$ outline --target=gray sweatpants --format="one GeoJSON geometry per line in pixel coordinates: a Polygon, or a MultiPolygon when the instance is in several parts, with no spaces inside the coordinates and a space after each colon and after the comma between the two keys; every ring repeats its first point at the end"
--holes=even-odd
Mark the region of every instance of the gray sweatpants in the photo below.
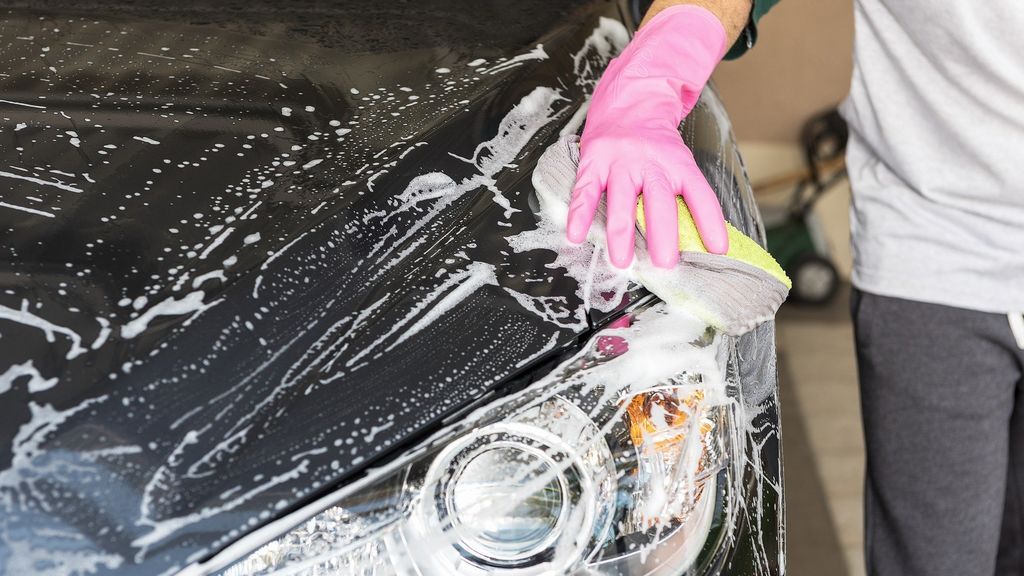
{"type": "Polygon", "coordinates": [[[875,295],[854,290],[851,304],[855,329],[867,462],[865,494],[865,533],[867,573],[872,576],[911,576],[1024,575],[1024,384],[1022,380],[1024,353],[1017,345],[1006,315],[992,314],[875,295]]]}

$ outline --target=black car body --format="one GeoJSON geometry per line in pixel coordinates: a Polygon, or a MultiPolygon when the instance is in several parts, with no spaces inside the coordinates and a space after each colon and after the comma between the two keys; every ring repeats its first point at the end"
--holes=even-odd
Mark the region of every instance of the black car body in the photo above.
{"type": "MultiPolygon", "coordinates": [[[[610,57],[626,42],[641,9],[632,2],[603,0],[496,2],[415,2],[184,3],[88,1],[14,5],[0,12],[0,515],[0,574],[196,574],[220,571],[331,507],[357,501],[358,528],[342,544],[374,535],[389,498],[405,497],[420,463],[536,400],[559,382],[558,401],[588,401],[578,376],[604,365],[608,343],[639,333],[664,306],[636,283],[593,286],[559,252],[586,248],[513,242],[540,229],[531,172],[541,152],[563,132],[578,130],[587,96],[610,57]]],[[[548,572],[782,574],[784,534],[773,324],[768,323],[737,339],[692,326],[700,336],[684,344],[717,361],[731,403],[722,435],[730,455],[709,503],[708,532],[685,567],[651,555],[603,569],[594,560],[629,553],[629,547],[550,568],[548,572]]],[[[763,231],[722,105],[710,88],[682,129],[732,224],[763,243],[763,231]]],[[[502,573],[500,562],[466,569],[502,573]]]]}

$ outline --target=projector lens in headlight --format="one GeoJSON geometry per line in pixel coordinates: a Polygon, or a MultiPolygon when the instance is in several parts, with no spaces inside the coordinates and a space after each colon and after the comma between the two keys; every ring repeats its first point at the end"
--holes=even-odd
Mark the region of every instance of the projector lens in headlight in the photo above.
{"type": "MultiPolygon", "coordinates": [[[[668,328],[682,340],[671,353],[681,354],[694,369],[662,377],[645,365],[644,340],[610,336],[596,338],[588,349],[544,380],[517,395],[478,412],[376,475],[352,486],[303,523],[227,568],[230,575],[283,574],[427,575],[576,574],[625,576],[699,573],[710,561],[701,555],[716,554],[724,540],[735,476],[728,463],[732,449],[732,401],[726,393],[717,340],[687,336],[676,319],[668,328]]],[[[649,340],[662,347],[664,337],[649,340]]]]}
{"type": "Polygon", "coordinates": [[[544,455],[513,446],[499,446],[484,450],[466,465],[452,482],[449,504],[454,522],[463,543],[470,552],[485,558],[493,558],[496,563],[514,565],[541,551],[555,539],[563,519],[565,482],[544,455]],[[533,478],[553,476],[550,480],[537,482],[533,478]],[[544,484],[538,490],[533,484],[544,484]]]}
{"type": "Polygon", "coordinates": [[[407,542],[429,542],[427,549],[413,543],[416,559],[441,572],[446,566],[458,566],[455,573],[481,574],[495,569],[561,565],[595,548],[608,527],[613,506],[614,469],[610,450],[593,422],[579,409],[558,396],[525,409],[505,421],[486,426],[449,444],[435,457],[424,478],[422,491],[427,495],[402,531],[407,542]]]}

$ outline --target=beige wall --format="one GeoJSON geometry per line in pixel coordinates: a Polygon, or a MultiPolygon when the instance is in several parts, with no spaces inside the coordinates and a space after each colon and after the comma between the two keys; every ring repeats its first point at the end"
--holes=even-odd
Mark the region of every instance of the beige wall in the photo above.
{"type": "Polygon", "coordinates": [[[816,112],[839,103],[848,90],[852,64],[851,58],[853,31],[852,0],[782,0],[760,21],[758,42],[753,50],[739,60],[722,63],[714,77],[731,116],[738,139],[765,141],[795,141],[804,120],[816,112]]]}
{"type": "MultiPolygon", "coordinates": [[[[800,129],[806,119],[816,113],[839,103],[847,94],[852,65],[853,17],[851,0],[783,0],[761,20],[758,45],[740,60],[722,63],[715,75],[715,80],[730,115],[749,175],[755,184],[803,168],[803,158],[797,143],[800,129]]],[[[829,245],[833,261],[842,276],[849,278],[851,266],[848,210],[850,195],[848,186],[842,185],[832,190],[816,204],[816,210],[829,245]]],[[[759,195],[758,201],[766,208],[785,204],[792,189],[784,187],[771,194],[759,195]]]]}

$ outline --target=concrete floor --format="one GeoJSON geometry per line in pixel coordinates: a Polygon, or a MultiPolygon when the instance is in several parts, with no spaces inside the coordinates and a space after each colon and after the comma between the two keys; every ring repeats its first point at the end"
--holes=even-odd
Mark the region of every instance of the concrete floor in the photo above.
{"type": "Polygon", "coordinates": [[[789,576],[864,575],[862,521],[864,455],[852,331],[848,313],[849,290],[844,288],[830,305],[818,308],[785,304],[777,319],[780,372],[783,407],[783,444],[788,513],[788,572],[789,576]]]}

